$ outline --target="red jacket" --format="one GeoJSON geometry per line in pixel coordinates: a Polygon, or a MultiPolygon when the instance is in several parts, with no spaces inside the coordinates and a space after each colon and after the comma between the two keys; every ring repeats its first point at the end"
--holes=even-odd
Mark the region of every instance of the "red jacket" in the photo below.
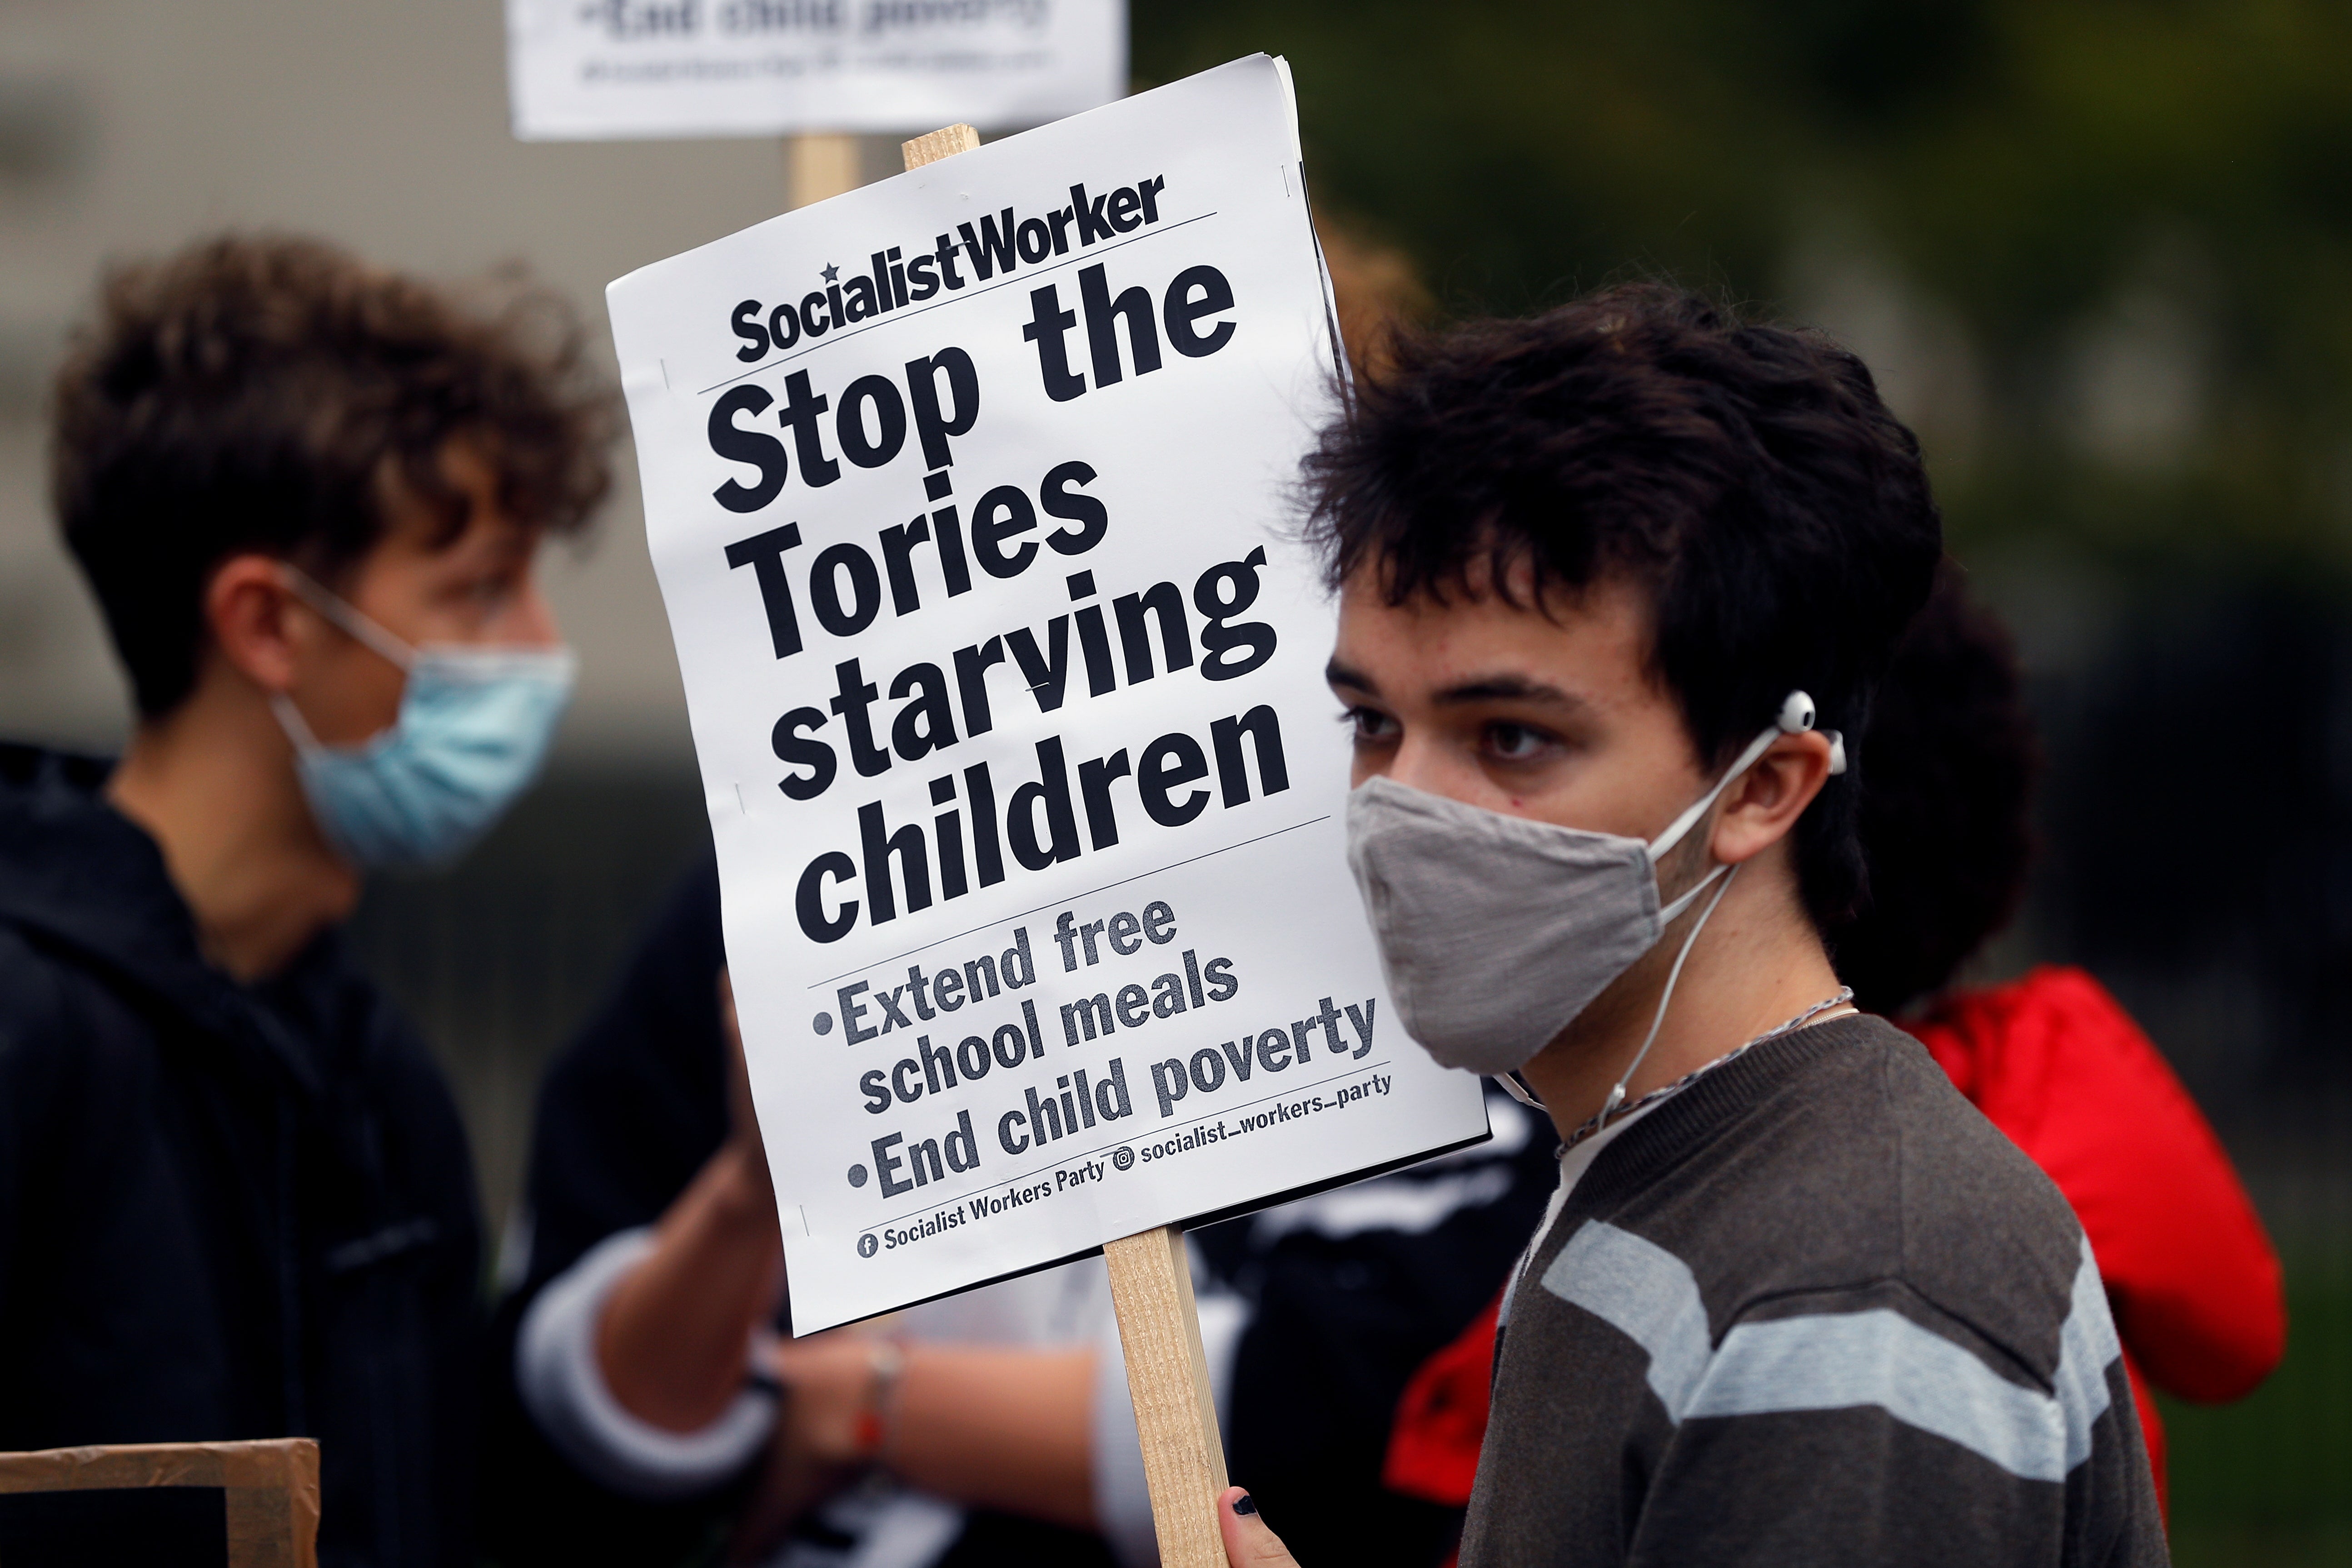
{"type": "MultiPolygon", "coordinates": [[[[2284,1351],[2285,1321],[2281,1270],[2265,1232],[2213,1131],[2151,1042],[2098,983],[2080,969],[2044,966],[2007,985],[1954,996],[1906,1028],[1918,1037],[1964,1094],[2050,1175],[2072,1204],[2092,1244],[2113,1308],[2160,1497],[2165,1488],[2163,1430],[2147,1385],[2194,1401],[2218,1404],[2244,1396],[2275,1367],[2284,1351]]],[[[1382,1479],[1392,1490],[1458,1507],[1467,1504],[1486,1416],[1499,1296],[1475,1323],[1419,1370],[1402,1398],[1382,1479]]]]}

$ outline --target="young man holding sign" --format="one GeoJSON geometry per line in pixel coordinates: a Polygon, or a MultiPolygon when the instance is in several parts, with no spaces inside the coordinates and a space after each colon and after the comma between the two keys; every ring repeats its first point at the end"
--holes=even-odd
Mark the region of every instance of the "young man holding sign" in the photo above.
{"type": "MultiPolygon", "coordinates": [[[[2098,1269],[2063,1199],[1899,1031],[1853,1012],[1820,934],[1864,895],[1853,798],[1870,697],[1893,640],[1928,589],[1940,532],[1914,439],[1882,405],[1862,364],[1814,337],[1741,324],[1685,295],[1632,288],[1524,322],[1493,322],[1411,344],[1309,463],[1342,616],[1329,678],[1355,723],[1349,846],[1402,1026],[1442,1064],[1523,1079],[1565,1140],[1561,1187],[1507,1298],[1491,1422],[1461,1553],[1465,1564],[1669,1563],[2162,1563],[2166,1549],[2098,1269]]],[[[1288,1561],[1238,1489],[1221,1521],[1234,1564],[1288,1561]]]]}

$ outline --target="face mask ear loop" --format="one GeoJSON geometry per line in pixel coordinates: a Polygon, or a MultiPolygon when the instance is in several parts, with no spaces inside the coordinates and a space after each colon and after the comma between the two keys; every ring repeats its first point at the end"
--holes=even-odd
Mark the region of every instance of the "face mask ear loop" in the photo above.
{"type": "Polygon", "coordinates": [[[299,755],[308,756],[325,750],[289,698],[285,693],[271,693],[269,701],[274,715],[299,755]]]}
{"type": "Polygon", "coordinates": [[[1732,868],[1726,865],[1718,865],[1704,878],[1662,909],[1659,919],[1661,928],[1671,923],[1688,909],[1709,887],[1729,873],[1732,868]]]}
{"type": "Polygon", "coordinates": [[[288,586],[315,612],[403,671],[410,669],[415,660],[416,649],[290,563],[283,563],[288,586]]]}
{"type": "Polygon", "coordinates": [[[1654,864],[1673,847],[1704,815],[1731,783],[1751,766],[1783,732],[1777,725],[1756,736],[1710,789],[1693,804],[1648,847],[1654,864]]]}
{"type": "Polygon", "coordinates": [[[1652,1026],[1637,1053],[1610,1093],[1596,1121],[1595,1132],[1605,1127],[1609,1117],[1624,1102],[1628,1082],[1640,1068],[1661,1029],[1673,994],[1685,963],[1709,919],[1728,890],[1738,867],[1730,867],[1719,889],[1706,905],[1680,950],[1661,994],[1652,1026]]]}

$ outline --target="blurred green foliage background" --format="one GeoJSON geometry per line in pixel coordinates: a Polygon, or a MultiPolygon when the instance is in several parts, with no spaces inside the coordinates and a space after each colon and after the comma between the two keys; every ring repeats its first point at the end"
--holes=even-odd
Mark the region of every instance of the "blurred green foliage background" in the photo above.
{"type": "Polygon", "coordinates": [[[2227,551],[2343,567],[2352,537],[2352,7],[2319,0],[1663,0],[1642,5],[1285,0],[1139,0],[1132,25],[1138,77],[1166,80],[1257,47],[1292,58],[1317,195],[1409,254],[1448,308],[1525,310],[1633,271],[1657,271],[1832,327],[1878,365],[1894,404],[1922,430],[1960,544],[2046,531],[2121,556],[2227,551]]]}

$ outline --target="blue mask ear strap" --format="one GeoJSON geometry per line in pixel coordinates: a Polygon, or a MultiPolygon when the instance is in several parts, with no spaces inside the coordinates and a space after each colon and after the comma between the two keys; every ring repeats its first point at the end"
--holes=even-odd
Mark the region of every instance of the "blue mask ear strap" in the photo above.
{"type": "Polygon", "coordinates": [[[305,756],[325,750],[290,699],[283,693],[272,693],[269,700],[273,713],[299,754],[305,756]]]}
{"type": "Polygon", "coordinates": [[[404,671],[414,664],[416,649],[289,563],[283,563],[286,585],[309,606],[331,624],[404,671]]]}

